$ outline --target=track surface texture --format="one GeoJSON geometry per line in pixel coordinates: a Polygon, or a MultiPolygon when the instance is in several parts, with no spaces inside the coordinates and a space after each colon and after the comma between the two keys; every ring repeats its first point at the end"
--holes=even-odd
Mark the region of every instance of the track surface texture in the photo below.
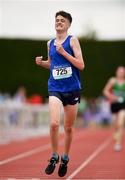
{"type": "MultiPolygon", "coordinates": [[[[0,145],[0,180],[13,180],[17,179],[36,180],[42,180],[51,179],[55,180],[60,179],[71,180],[69,179],[84,180],[125,180],[125,136],[123,142],[123,147],[121,152],[114,152],[113,148],[114,142],[112,136],[113,131],[108,128],[90,128],[88,129],[74,129],[74,135],[73,140],[70,152],[70,161],[68,165],[68,171],[65,177],[62,178],[58,177],[58,169],[59,163],[56,168],[56,169],[52,175],[47,175],[43,172],[49,161],[47,161],[50,157],[52,152],[51,151],[50,140],[48,136],[34,138],[17,142],[12,142],[9,144],[4,145],[0,145]]],[[[59,154],[63,154],[64,142],[64,134],[62,133],[59,138],[60,138],[59,145],[59,154]]]]}

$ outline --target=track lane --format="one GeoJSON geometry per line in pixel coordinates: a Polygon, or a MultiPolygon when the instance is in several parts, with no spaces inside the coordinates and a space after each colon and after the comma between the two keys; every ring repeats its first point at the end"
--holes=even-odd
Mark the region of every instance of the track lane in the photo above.
{"type": "Polygon", "coordinates": [[[114,142],[112,141],[108,148],[104,149],[105,150],[91,162],[88,166],[83,169],[75,176],[74,177],[75,179],[85,177],[83,178],[89,179],[93,179],[93,178],[97,179],[101,179],[103,176],[103,179],[113,179],[113,180],[117,179],[121,179],[125,180],[125,142],[123,142],[123,148],[121,152],[115,152],[113,149],[114,142]]]}
{"type": "MultiPolygon", "coordinates": [[[[39,152],[35,154],[28,156],[18,160],[7,163],[1,166],[0,171],[0,177],[4,179],[10,178],[25,179],[31,179],[35,178],[40,179],[59,179],[58,175],[57,174],[58,168],[56,168],[55,173],[54,171],[53,175],[49,176],[44,173],[44,170],[47,164],[47,160],[50,156],[51,152],[50,148],[43,152],[39,152]]],[[[74,137],[71,149],[69,167],[67,175],[63,178],[60,179],[65,179],[69,177],[89,156],[91,156],[94,151],[107,139],[108,139],[111,134],[111,130],[102,130],[104,129],[98,130],[83,129],[81,130],[75,130],[74,135],[74,137]]],[[[89,171],[86,171],[87,168],[91,167],[91,164],[95,161],[93,160],[92,162],[88,164],[84,171],[80,171],[76,176],[77,180],[83,178],[81,179],[86,179],[85,173],[90,175],[89,171]]],[[[63,151],[63,143],[59,148],[59,152],[62,153],[63,151]]],[[[40,142],[36,145],[41,145],[41,141],[38,141],[40,142]]],[[[62,135],[61,139],[64,139],[64,136],[62,135]]],[[[105,160],[104,162],[104,166],[106,164],[105,160]]],[[[24,149],[27,150],[27,148],[25,149],[24,147],[23,151],[24,153],[24,149]]],[[[30,143],[32,144],[32,139],[30,143]]],[[[100,154],[97,158],[100,157],[100,154]]],[[[108,148],[106,148],[107,152],[108,148]]],[[[98,160],[97,163],[99,163],[98,160]]],[[[41,139],[40,137],[39,140],[41,139]]],[[[48,141],[49,143],[49,138],[48,141]]],[[[23,142],[22,145],[23,147],[23,142]]],[[[19,153],[18,151],[17,154],[19,153]]],[[[103,151],[102,154],[103,156],[103,151]]],[[[94,180],[94,175],[93,178],[94,180]]],[[[96,157],[95,160],[96,161],[96,157]]]]}

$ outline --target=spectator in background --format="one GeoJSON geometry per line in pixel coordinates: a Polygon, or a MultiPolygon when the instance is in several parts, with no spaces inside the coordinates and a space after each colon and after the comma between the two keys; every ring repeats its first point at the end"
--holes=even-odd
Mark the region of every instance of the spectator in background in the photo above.
{"type": "Polygon", "coordinates": [[[26,101],[26,91],[25,87],[21,86],[22,87],[19,87],[16,93],[13,98],[13,100],[19,103],[25,103],[26,101]]]}
{"type": "Polygon", "coordinates": [[[111,104],[111,109],[113,116],[115,127],[115,135],[114,133],[115,143],[114,150],[116,151],[120,151],[122,147],[122,140],[124,127],[125,115],[125,67],[121,66],[117,68],[115,77],[110,78],[108,82],[104,88],[103,92],[104,94],[109,100],[111,104]]]}
{"type": "Polygon", "coordinates": [[[111,116],[110,105],[109,101],[105,98],[104,97],[100,97],[96,99],[98,100],[96,101],[98,109],[99,109],[99,113],[98,117],[99,123],[101,123],[103,125],[110,125],[111,123],[111,116]]]}
{"type": "Polygon", "coordinates": [[[43,98],[38,94],[34,94],[28,99],[28,103],[33,104],[43,104],[43,98]]]}
{"type": "Polygon", "coordinates": [[[82,97],[79,104],[78,109],[78,114],[80,117],[83,116],[84,113],[87,107],[87,103],[85,98],[82,97]]]}
{"type": "Polygon", "coordinates": [[[17,126],[19,123],[20,125],[21,118],[18,117],[21,117],[23,116],[23,112],[20,116],[20,112],[19,110],[14,108],[15,106],[18,107],[23,106],[23,103],[26,103],[27,100],[26,95],[26,91],[25,87],[21,86],[17,89],[17,91],[11,100],[11,105],[13,108],[11,111],[9,117],[10,115],[9,120],[10,118],[10,123],[17,126]]]}
{"type": "Polygon", "coordinates": [[[1,92],[0,94],[0,103],[4,101],[5,99],[3,94],[1,92]]]}

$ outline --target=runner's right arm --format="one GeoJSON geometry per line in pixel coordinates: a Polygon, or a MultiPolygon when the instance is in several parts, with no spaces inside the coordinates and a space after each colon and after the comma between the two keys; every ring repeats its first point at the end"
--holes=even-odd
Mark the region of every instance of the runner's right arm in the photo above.
{"type": "Polygon", "coordinates": [[[42,56],[40,56],[36,57],[35,62],[36,60],[36,64],[47,69],[50,69],[50,63],[49,50],[49,46],[50,42],[49,40],[47,44],[48,52],[48,59],[46,60],[42,60],[42,56]]]}
{"type": "Polygon", "coordinates": [[[109,101],[113,102],[118,100],[118,97],[116,96],[112,93],[112,89],[116,80],[115,78],[110,78],[105,87],[104,88],[103,93],[105,97],[109,99],[109,101]]]}

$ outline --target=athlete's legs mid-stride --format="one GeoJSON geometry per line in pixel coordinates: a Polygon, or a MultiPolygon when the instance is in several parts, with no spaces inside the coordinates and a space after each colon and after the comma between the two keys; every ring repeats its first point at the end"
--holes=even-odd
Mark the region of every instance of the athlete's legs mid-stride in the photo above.
{"type": "MultiPolygon", "coordinates": [[[[50,118],[51,119],[50,126],[50,134],[52,150],[52,157],[45,171],[48,174],[52,174],[55,168],[57,163],[59,162],[58,147],[59,126],[60,122],[61,112],[62,102],[58,98],[54,96],[50,96],[49,98],[49,102],[50,118]]],[[[78,106],[78,104],[74,104],[76,105],[69,105],[63,106],[64,108],[64,129],[65,133],[64,148],[64,152],[61,157],[61,161],[59,167],[58,174],[61,178],[62,177],[66,174],[67,170],[67,165],[69,161],[69,153],[72,140],[73,132],[73,124],[76,118],[78,106]]]]}

